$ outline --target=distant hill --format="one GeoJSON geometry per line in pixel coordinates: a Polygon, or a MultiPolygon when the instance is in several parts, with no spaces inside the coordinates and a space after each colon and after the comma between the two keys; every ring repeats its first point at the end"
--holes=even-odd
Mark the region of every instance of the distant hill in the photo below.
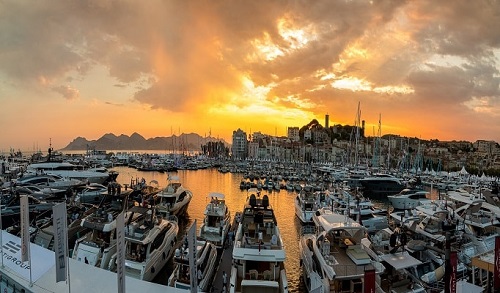
{"type": "Polygon", "coordinates": [[[179,136],[174,135],[169,137],[158,137],[146,139],[138,133],[134,133],[130,136],[122,134],[119,137],[111,133],[103,135],[100,139],[90,141],[82,137],[77,137],[64,148],[61,150],[85,150],[89,149],[102,150],[170,150],[197,151],[201,150],[201,146],[211,141],[222,141],[228,146],[227,142],[212,137],[204,138],[199,135],[194,133],[184,134],[184,133],[179,136]]]}

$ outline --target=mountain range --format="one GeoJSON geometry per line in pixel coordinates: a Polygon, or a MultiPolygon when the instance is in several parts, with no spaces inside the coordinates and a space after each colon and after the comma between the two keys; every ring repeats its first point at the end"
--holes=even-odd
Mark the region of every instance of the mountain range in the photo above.
{"type": "Polygon", "coordinates": [[[111,133],[109,133],[96,140],[90,140],[90,141],[83,137],[77,137],[64,148],[61,150],[162,150],[197,151],[201,150],[201,146],[211,142],[223,141],[225,145],[229,144],[223,140],[211,137],[202,137],[196,133],[182,134],[179,136],[174,135],[169,137],[158,137],[146,139],[141,135],[137,133],[134,133],[130,136],[122,134],[118,136],[111,133]]]}

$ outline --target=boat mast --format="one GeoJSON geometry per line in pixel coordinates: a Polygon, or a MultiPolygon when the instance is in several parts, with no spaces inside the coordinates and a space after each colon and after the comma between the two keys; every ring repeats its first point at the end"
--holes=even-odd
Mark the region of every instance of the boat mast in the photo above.
{"type": "Polygon", "coordinates": [[[355,149],[354,158],[354,165],[357,170],[359,163],[358,152],[360,132],[360,119],[361,113],[360,106],[360,102],[358,102],[358,106],[356,115],[355,126],[355,132],[356,130],[355,137],[355,146],[354,151],[355,149]]]}

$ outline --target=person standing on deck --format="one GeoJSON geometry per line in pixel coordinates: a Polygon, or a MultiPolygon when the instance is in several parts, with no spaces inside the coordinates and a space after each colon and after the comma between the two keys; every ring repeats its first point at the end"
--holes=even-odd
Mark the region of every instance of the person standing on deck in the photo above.
{"type": "Polygon", "coordinates": [[[227,289],[227,275],[225,271],[224,270],[222,275],[223,281],[223,285],[222,290],[221,292],[225,293],[227,289]]]}
{"type": "Polygon", "coordinates": [[[203,276],[202,272],[200,268],[199,267],[197,273],[198,285],[200,285],[201,281],[203,277],[203,276]]]}

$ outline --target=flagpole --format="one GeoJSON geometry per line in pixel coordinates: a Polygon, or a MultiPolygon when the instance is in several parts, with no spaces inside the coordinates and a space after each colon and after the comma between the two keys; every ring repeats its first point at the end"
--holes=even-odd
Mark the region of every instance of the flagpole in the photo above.
{"type": "Polygon", "coordinates": [[[3,230],[2,215],[1,211],[2,207],[0,204],[0,245],[1,263],[1,267],[4,268],[3,251],[3,230]]]}
{"type": "MultiPolygon", "coordinates": [[[[70,264],[69,253],[69,249],[68,236],[66,236],[65,239],[65,246],[66,250],[65,253],[65,257],[67,257],[67,277],[68,291],[69,293],[71,292],[70,277],[70,264]]],[[[67,230],[68,225],[67,224],[67,216],[65,216],[64,219],[64,226],[67,230]]],[[[64,204],[65,204],[66,207],[66,201],[64,204]]]]}
{"type": "MultiPolygon", "coordinates": [[[[32,268],[31,257],[29,258],[30,276],[30,287],[33,287],[32,274],[32,268]]],[[[30,245],[28,245],[28,251],[30,251],[30,245]]]]}

